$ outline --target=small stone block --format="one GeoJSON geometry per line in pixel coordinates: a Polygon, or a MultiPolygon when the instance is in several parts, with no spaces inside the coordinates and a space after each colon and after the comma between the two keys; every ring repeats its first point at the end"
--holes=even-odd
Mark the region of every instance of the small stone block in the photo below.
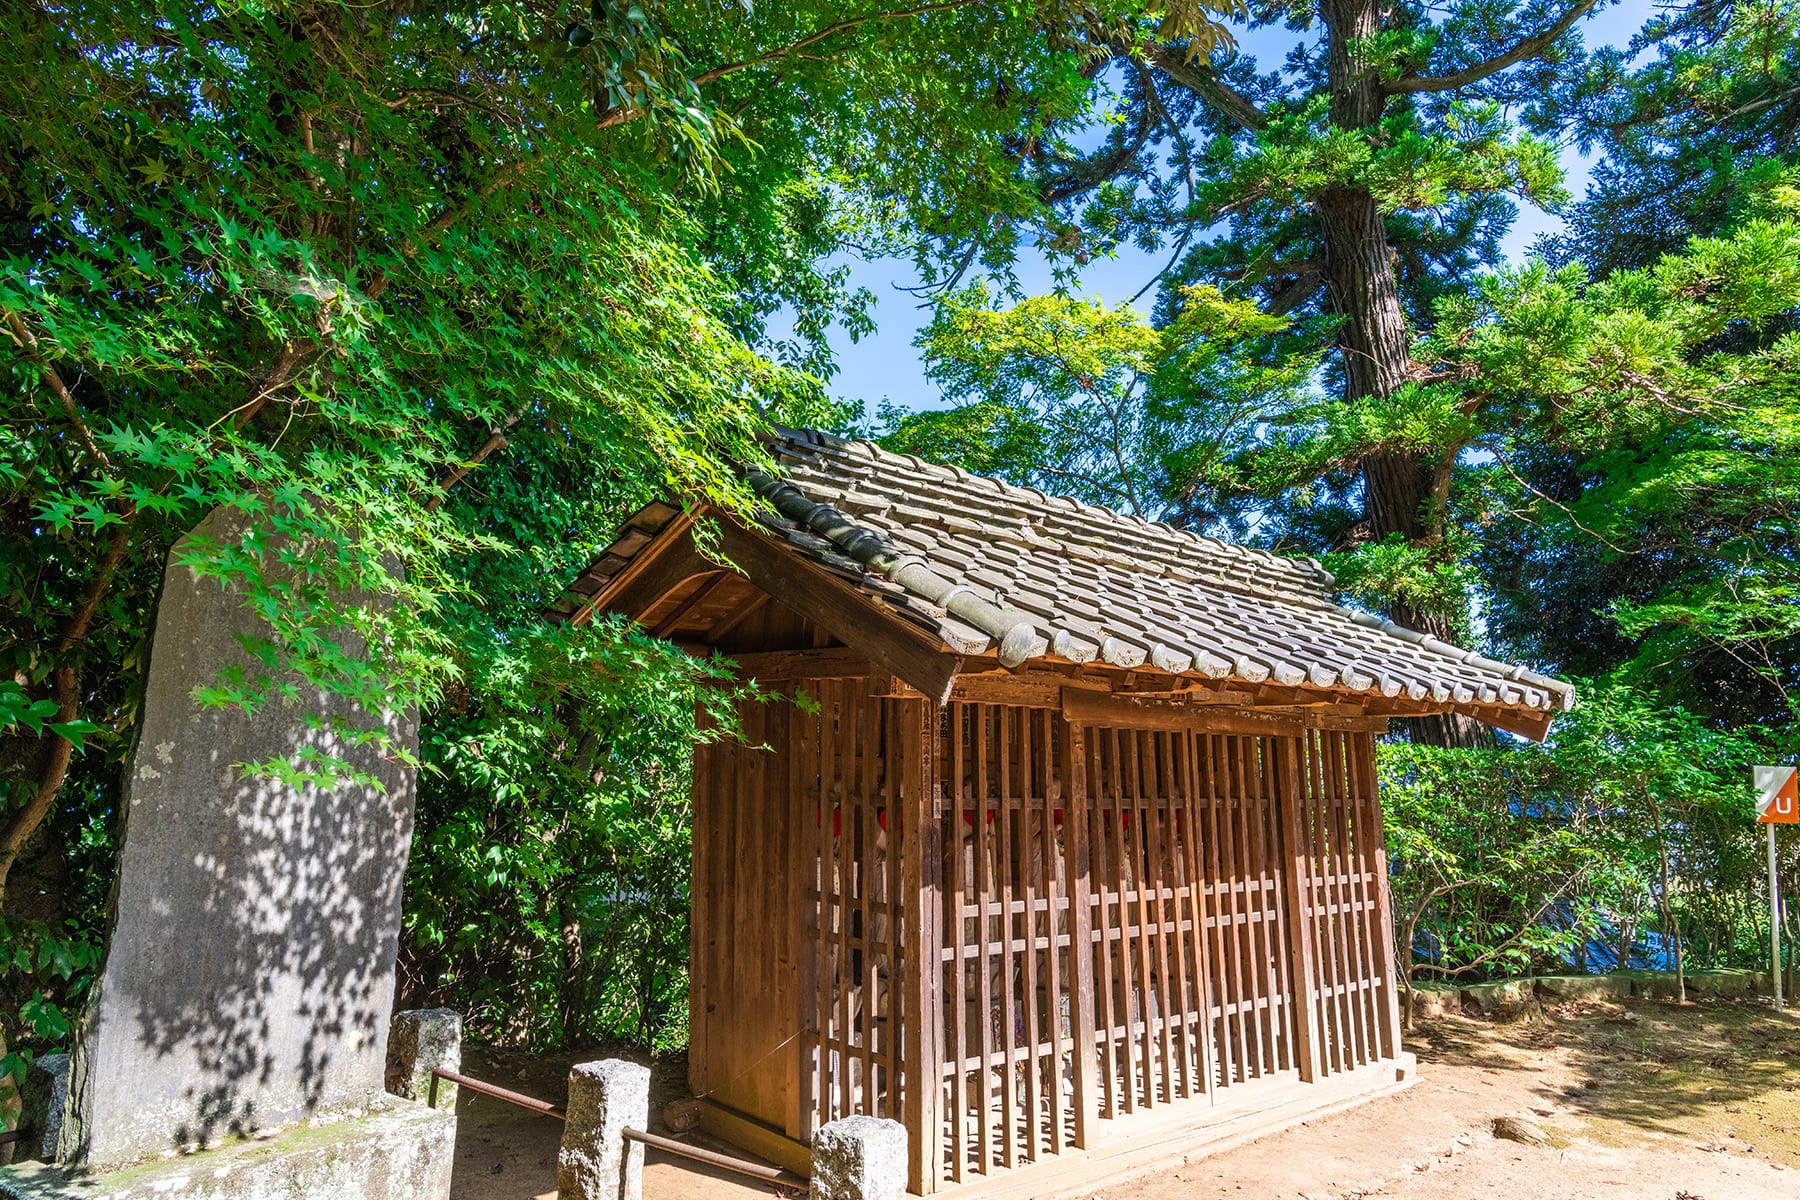
{"type": "Polygon", "coordinates": [[[852,1116],[825,1124],[816,1131],[812,1140],[811,1200],[899,1200],[906,1192],[908,1147],[906,1128],[896,1121],[866,1116],[852,1116]]]}
{"type": "Polygon", "coordinates": [[[648,1130],[650,1077],[649,1067],[621,1060],[605,1060],[573,1066],[570,1073],[565,1128],[558,1160],[558,1194],[561,1200],[641,1200],[644,1147],[641,1142],[625,1140],[624,1129],[648,1130]]]}
{"type": "Polygon", "coordinates": [[[445,1008],[395,1013],[390,1029],[387,1051],[386,1088],[391,1094],[454,1112],[458,1088],[448,1080],[434,1080],[433,1071],[437,1069],[460,1071],[461,1017],[456,1011],[445,1008]]]}
{"type": "Polygon", "coordinates": [[[40,1055],[30,1064],[22,1092],[23,1105],[20,1126],[30,1140],[23,1144],[23,1158],[49,1162],[57,1161],[58,1142],[64,1113],[66,1109],[70,1076],[70,1058],[66,1053],[40,1055]]]}
{"type": "Polygon", "coordinates": [[[1514,979],[1467,986],[1462,990],[1464,1001],[1476,1004],[1484,1016],[1505,1020],[1518,1016],[1529,1008],[1533,994],[1533,979],[1514,979]]]}

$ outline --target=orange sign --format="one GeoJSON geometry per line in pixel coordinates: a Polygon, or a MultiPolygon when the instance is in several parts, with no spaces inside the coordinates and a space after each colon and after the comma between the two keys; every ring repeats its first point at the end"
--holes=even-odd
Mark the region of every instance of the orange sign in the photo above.
{"type": "Polygon", "coordinates": [[[1758,824],[1800,824],[1800,781],[1793,766],[1755,766],[1753,770],[1755,787],[1758,794],[1758,824]]]}

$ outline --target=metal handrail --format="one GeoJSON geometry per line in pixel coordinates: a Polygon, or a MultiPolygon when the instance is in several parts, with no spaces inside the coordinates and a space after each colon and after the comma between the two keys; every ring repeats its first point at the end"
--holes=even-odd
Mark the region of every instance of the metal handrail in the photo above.
{"type": "Polygon", "coordinates": [[[566,1114],[548,1102],[503,1088],[444,1068],[434,1068],[432,1072],[434,1080],[440,1078],[482,1094],[488,1095],[534,1112],[560,1120],[566,1120],[566,1114]]]}
{"type": "MultiPolygon", "coordinates": [[[[807,1181],[799,1175],[774,1166],[738,1158],[637,1129],[626,1128],[621,1132],[624,1138],[672,1154],[762,1180],[798,1188],[807,1187],[807,1181]]],[[[566,1121],[566,1113],[547,1102],[443,1068],[433,1068],[433,1102],[435,1102],[435,1080],[441,1079],[542,1115],[566,1121]]]]}
{"type": "Polygon", "coordinates": [[[622,1132],[625,1138],[666,1152],[759,1179],[795,1187],[807,1187],[807,1181],[800,1176],[780,1168],[730,1156],[673,1139],[626,1127],[622,1132]]]}

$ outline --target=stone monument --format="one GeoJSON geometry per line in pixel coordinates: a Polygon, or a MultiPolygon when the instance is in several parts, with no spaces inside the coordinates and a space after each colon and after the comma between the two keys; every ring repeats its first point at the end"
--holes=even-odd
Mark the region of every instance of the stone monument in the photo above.
{"type": "MultiPolygon", "coordinates": [[[[256,708],[201,708],[193,693],[238,667],[254,678],[260,668],[239,640],[258,635],[258,622],[237,593],[182,566],[179,545],[167,567],[155,625],[138,742],[128,764],[114,921],[103,967],[75,1044],[54,1156],[64,1171],[88,1176],[80,1195],[91,1195],[119,1167],[167,1158],[195,1169],[196,1150],[241,1158],[248,1139],[274,1146],[284,1131],[307,1129],[311,1146],[341,1138],[364,1179],[387,1179],[365,1156],[408,1167],[390,1190],[333,1191],[308,1182],[307,1196],[426,1197],[446,1192],[455,1116],[385,1095],[383,1087],[404,874],[413,829],[413,772],[352,734],[377,727],[408,749],[417,744],[414,714],[368,711],[297,679],[295,696],[256,708]],[[244,769],[244,764],[293,759],[308,749],[346,761],[364,781],[297,785],[244,769]],[[370,1124],[370,1137],[358,1140],[357,1122],[370,1124]]],[[[221,508],[189,534],[227,543],[242,536],[243,515],[221,508]]],[[[37,1169],[37,1190],[24,1190],[21,1173],[0,1171],[0,1195],[71,1195],[51,1189],[56,1173],[37,1169]]],[[[261,1175],[278,1180],[281,1168],[259,1160],[261,1175]]]]}

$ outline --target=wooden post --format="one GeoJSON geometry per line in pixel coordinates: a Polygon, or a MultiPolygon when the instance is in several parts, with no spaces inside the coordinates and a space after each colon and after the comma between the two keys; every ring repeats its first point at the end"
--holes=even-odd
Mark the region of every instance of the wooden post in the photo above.
{"type": "Polygon", "coordinates": [[[1289,866],[1285,900],[1288,908],[1289,953],[1292,959],[1295,1001],[1296,1060],[1302,1082],[1313,1082],[1323,1075],[1318,1025],[1318,974],[1312,935],[1311,900],[1312,875],[1301,809],[1306,795],[1301,779],[1301,740],[1297,736],[1270,739],[1277,751],[1279,803],[1289,866]]]}
{"type": "Polygon", "coordinates": [[[1377,967],[1386,985],[1381,1017],[1384,1036],[1382,1048],[1387,1057],[1397,1058],[1402,1050],[1402,1025],[1399,1004],[1398,972],[1402,967],[1395,941],[1389,873],[1387,867],[1384,816],[1380,800],[1375,758],[1375,741],[1373,733],[1356,734],[1353,742],[1355,759],[1364,780],[1362,790],[1366,796],[1372,832],[1372,870],[1376,876],[1377,894],[1377,929],[1386,948],[1377,958],[1377,967]]]}
{"type": "Polygon", "coordinates": [[[900,835],[904,883],[899,901],[904,904],[904,989],[900,1031],[904,1060],[903,1109],[908,1130],[908,1188],[917,1196],[937,1192],[942,1174],[940,1096],[944,1074],[940,995],[942,974],[941,828],[938,818],[937,705],[922,699],[885,701],[888,715],[899,724],[902,785],[900,835]]]}
{"type": "Polygon", "coordinates": [[[1071,1030],[1074,1042],[1074,1088],[1075,1146],[1085,1149],[1095,1146],[1095,1087],[1099,1079],[1096,1054],[1095,995],[1091,908],[1092,889],[1085,732],[1083,725],[1058,716],[1062,734],[1061,768],[1066,796],[1065,833],[1068,843],[1068,864],[1071,994],[1071,1030]]]}

